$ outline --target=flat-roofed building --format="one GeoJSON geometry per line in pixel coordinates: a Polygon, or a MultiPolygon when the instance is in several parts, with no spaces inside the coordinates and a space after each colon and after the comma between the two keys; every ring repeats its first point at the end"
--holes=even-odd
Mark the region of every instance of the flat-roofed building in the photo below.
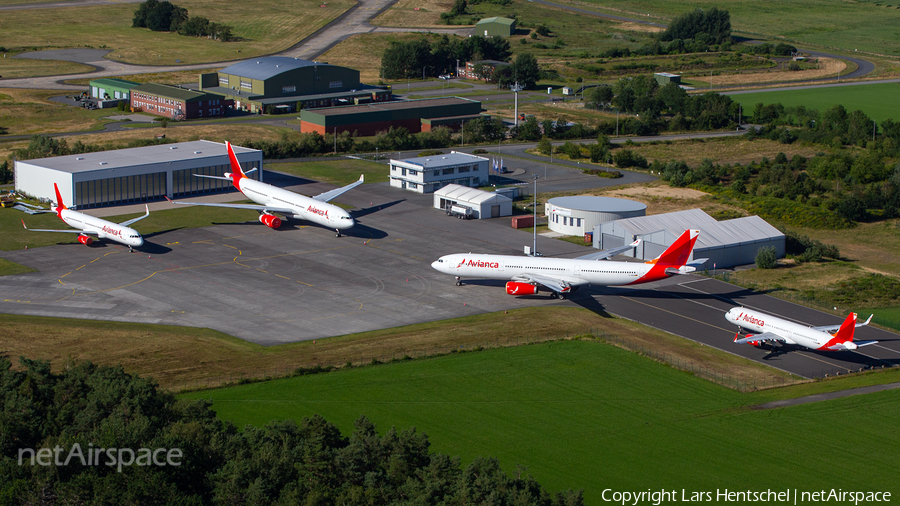
{"type": "MultiPolygon", "coordinates": [[[[194,176],[194,174],[221,176],[231,170],[225,144],[200,140],[186,142],[19,161],[15,162],[14,173],[16,190],[37,198],[56,200],[53,185],[58,184],[65,205],[88,208],[148,201],[217,192],[234,191],[233,184],[229,181],[194,176]]],[[[245,172],[262,166],[262,151],[234,146],[235,153],[245,172]]],[[[261,180],[262,171],[258,169],[247,176],[261,180]]]]}
{"type": "Polygon", "coordinates": [[[445,186],[452,184],[469,187],[477,187],[487,184],[489,179],[489,158],[452,151],[450,154],[421,157],[398,160],[390,160],[389,168],[390,186],[420,193],[431,193],[445,186]]]}
{"type": "Polygon", "coordinates": [[[220,96],[179,87],[161,84],[148,83],[134,87],[131,91],[130,105],[133,111],[141,111],[178,120],[224,116],[227,108],[230,103],[220,96]]]}
{"type": "Polygon", "coordinates": [[[459,97],[439,98],[366,104],[364,105],[307,110],[301,110],[301,132],[307,133],[312,132],[335,134],[345,131],[363,136],[369,136],[392,128],[405,127],[411,134],[432,128],[432,123],[423,129],[423,119],[439,120],[441,125],[457,128],[465,121],[479,117],[481,112],[481,102],[459,97]]]}

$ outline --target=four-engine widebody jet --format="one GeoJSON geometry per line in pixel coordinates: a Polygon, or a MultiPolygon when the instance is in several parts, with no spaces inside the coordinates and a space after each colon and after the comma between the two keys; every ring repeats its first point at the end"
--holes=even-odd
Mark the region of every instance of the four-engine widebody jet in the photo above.
{"type": "Polygon", "coordinates": [[[738,332],[735,336],[734,342],[739,344],[746,343],[759,347],[771,342],[781,342],[786,344],[797,345],[814,350],[829,351],[844,351],[855,350],[860,347],[877,343],[879,341],[852,341],[855,328],[867,325],[871,321],[872,315],[864,323],[857,323],[857,313],[850,313],[842,324],[818,327],[808,327],[766,314],[739,307],[733,307],[724,315],[727,320],[738,325],[738,332]],[[742,338],[738,338],[743,328],[753,332],[742,338]]]}
{"type": "Polygon", "coordinates": [[[23,219],[22,223],[27,231],[42,232],[78,233],[78,242],[90,246],[94,239],[89,235],[95,235],[102,239],[107,239],[127,245],[130,252],[136,247],[143,245],[143,238],[137,231],[128,227],[134,223],[149,216],[149,208],[145,205],[145,215],[118,224],[69,209],[64,204],[58,186],[54,182],[54,187],[57,199],[56,206],[51,207],[51,211],[56,213],[66,224],[78,230],[28,229],[23,219]]]}
{"type": "Polygon", "coordinates": [[[706,259],[688,262],[699,234],[699,230],[687,230],[667,249],[657,258],[645,263],[631,262],[599,261],[637,246],[640,240],[625,246],[572,259],[482,254],[454,254],[444,256],[431,264],[433,268],[443,273],[454,275],[459,286],[463,277],[508,280],[506,290],[509,295],[530,295],[538,292],[538,284],[548,288],[553,298],[561,298],[582,285],[611,286],[632,285],[663,279],[672,275],[693,273],[706,259]]]}
{"type": "Polygon", "coordinates": [[[195,176],[232,181],[234,186],[247,197],[258,204],[198,203],[167,200],[175,204],[208,206],[255,210],[260,212],[259,221],[272,229],[281,227],[281,219],[273,213],[277,213],[318,224],[335,230],[337,238],[341,236],[341,230],[351,229],[356,223],[347,211],[327,202],[365,182],[363,175],[354,183],[312,197],[308,197],[249,178],[242,170],[230,143],[226,142],[228,154],[233,173],[225,173],[224,177],[194,174],[195,176]]]}

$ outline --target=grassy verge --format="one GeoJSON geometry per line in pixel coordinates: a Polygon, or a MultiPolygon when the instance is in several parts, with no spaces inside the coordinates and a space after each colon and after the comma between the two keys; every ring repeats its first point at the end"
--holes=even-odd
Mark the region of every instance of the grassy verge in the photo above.
{"type": "Polygon", "coordinates": [[[98,6],[79,6],[42,9],[4,11],[4,40],[15,41],[16,46],[40,49],[53,49],[72,46],[111,49],[108,59],[138,64],[167,65],[230,61],[279,52],[288,48],[334,19],[354,4],[348,0],[338,0],[326,2],[303,2],[287,4],[270,0],[251,0],[239,3],[217,2],[210,0],[187,0],[178,4],[187,9],[190,16],[202,16],[213,22],[233,26],[233,34],[240,39],[234,42],[222,42],[200,37],[186,37],[173,32],[157,32],[131,27],[137,4],[113,4],[98,6]]]}
{"type": "Polygon", "coordinates": [[[78,63],[58,60],[41,60],[26,58],[16,58],[14,57],[24,51],[13,51],[5,53],[5,57],[0,57],[0,75],[7,79],[48,76],[54,75],[77,74],[92,72],[94,67],[78,63]]]}
{"type": "Polygon", "coordinates": [[[836,88],[832,87],[799,90],[773,91],[732,95],[732,99],[743,106],[744,113],[750,113],[759,102],[765,105],[776,103],[780,103],[787,107],[794,106],[803,106],[823,112],[835,105],[840,104],[848,111],[862,110],[868,116],[880,122],[886,119],[895,119],[900,118],[900,104],[890,98],[900,93],[900,83],[878,83],[876,84],[863,84],[836,88]]]}
{"type": "Polygon", "coordinates": [[[6,331],[0,335],[0,348],[7,355],[50,359],[59,368],[68,360],[89,360],[104,364],[121,364],[130,372],[154,376],[164,387],[176,390],[215,387],[252,378],[259,379],[291,375],[299,368],[313,369],[328,366],[361,365],[398,359],[442,355],[457,351],[510,346],[532,342],[563,339],[594,332],[618,346],[641,351],[649,356],[724,382],[741,381],[744,386],[791,383],[791,377],[780,371],[625,320],[603,317],[583,308],[532,308],[487,314],[270,347],[255,345],[208,329],[7,315],[0,315],[0,323],[6,331]]]}
{"type": "Polygon", "coordinates": [[[355,419],[365,413],[382,431],[413,426],[427,433],[435,451],[459,456],[465,464],[480,455],[496,456],[508,472],[521,465],[543,485],[551,490],[584,488],[585,504],[602,504],[602,490],[714,489],[745,490],[785,489],[792,487],[897,490],[891,452],[872,452],[867,444],[849,446],[841,442],[848,426],[854,427],[857,441],[875,441],[891,447],[900,443],[900,434],[883,429],[900,414],[900,391],[890,391],[774,410],[744,409],[765,396],[734,392],[610,346],[584,341],[549,343],[343,371],[188,394],[183,397],[211,400],[218,415],[239,425],[262,425],[272,420],[299,419],[317,412],[348,433],[355,419]],[[808,462],[832,462],[836,451],[854,473],[837,478],[824,475],[808,462]],[[779,431],[777,445],[762,445],[776,425],[792,429],[779,431]],[[769,473],[735,473],[734,469],[768,469],[769,473]],[[786,451],[804,458],[784,459],[786,451]]]}
{"type": "Polygon", "coordinates": [[[389,178],[388,173],[389,169],[387,165],[367,161],[351,159],[334,161],[310,162],[267,162],[268,169],[341,186],[349,184],[359,179],[360,174],[364,174],[366,183],[388,182],[389,178]]]}
{"type": "Polygon", "coordinates": [[[19,274],[34,272],[35,270],[31,268],[0,258],[0,276],[19,274]]]}

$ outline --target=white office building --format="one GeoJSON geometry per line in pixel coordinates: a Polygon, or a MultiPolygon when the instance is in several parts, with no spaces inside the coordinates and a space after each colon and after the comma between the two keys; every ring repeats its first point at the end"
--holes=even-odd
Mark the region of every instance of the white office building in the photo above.
{"type": "Polygon", "coordinates": [[[390,185],[394,187],[422,193],[432,193],[446,185],[453,184],[470,187],[478,187],[488,184],[489,176],[489,159],[483,157],[452,151],[451,154],[412,158],[403,160],[390,160],[390,185]]]}

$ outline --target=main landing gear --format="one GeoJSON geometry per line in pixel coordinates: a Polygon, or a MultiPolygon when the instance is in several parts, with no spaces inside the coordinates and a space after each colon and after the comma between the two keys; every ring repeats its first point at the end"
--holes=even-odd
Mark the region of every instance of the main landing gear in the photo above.
{"type": "Polygon", "coordinates": [[[340,230],[341,229],[335,229],[336,231],[336,237],[338,237],[338,238],[342,236],[340,230]]]}
{"type": "Polygon", "coordinates": [[[460,277],[457,276],[456,279],[456,286],[462,286],[463,284],[460,278],[460,277]]]}
{"type": "Polygon", "coordinates": [[[551,298],[556,299],[564,300],[565,298],[565,294],[558,292],[553,291],[550,295],[551,298]]]}
{"type": "Polygon", "coordinates": [[[129,246],[129,253],[133,253],[133,247],[131,246],[129,246]]]}

